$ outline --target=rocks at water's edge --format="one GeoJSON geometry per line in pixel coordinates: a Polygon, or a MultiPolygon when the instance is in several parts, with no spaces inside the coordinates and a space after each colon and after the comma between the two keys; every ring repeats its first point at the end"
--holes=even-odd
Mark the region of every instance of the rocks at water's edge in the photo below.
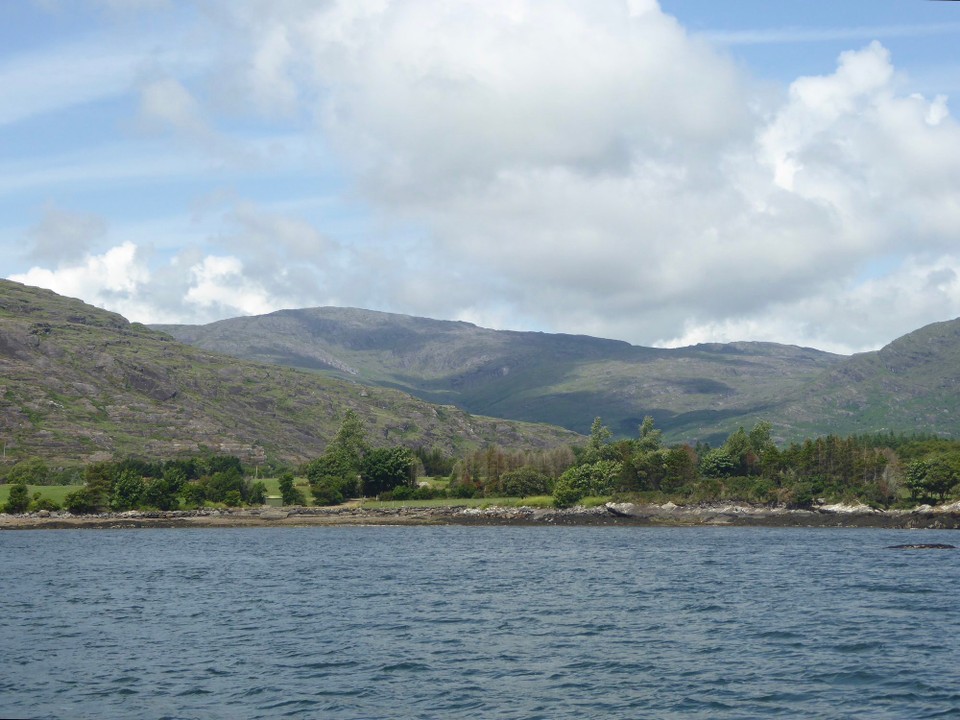
{"type": "Polygon", "coordinates": [[[865,506],[827,505],[806,509],[716,503],[682,506],[669,502],[662,504],[607,503],[603,506],[588,508],[580,506],[565,509],[522,507],[469,507],[455,506],[433,507],[368,508],[359,506],[220,509],[205,509],[186,511],[134,511],[77,516],[64,512],[42,512],[23,515],[0,515],[0,529],[32,527],[124,527],[282,524],[489,524],[640,525],[713,525],[799,527],[871,527],[960,529],[960,504],[882,511],[865,506]]]}

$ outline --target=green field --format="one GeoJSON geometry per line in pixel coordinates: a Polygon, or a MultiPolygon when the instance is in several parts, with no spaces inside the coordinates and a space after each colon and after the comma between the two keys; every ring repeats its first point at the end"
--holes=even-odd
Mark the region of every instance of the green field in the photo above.
{"type": "MultiPolygon", "coordinates": [[[[59,485],[49,486],[27,485],[28,493],[32,500],[35,492],[40,492],[41,496],[50,499],[58,504],[62,504],[67,494],[76,490],[83,486],[79,485],[59,485]]],[[[4,505],[8,499],[10,484],[0,485],[0,506],[4,505]]]]}

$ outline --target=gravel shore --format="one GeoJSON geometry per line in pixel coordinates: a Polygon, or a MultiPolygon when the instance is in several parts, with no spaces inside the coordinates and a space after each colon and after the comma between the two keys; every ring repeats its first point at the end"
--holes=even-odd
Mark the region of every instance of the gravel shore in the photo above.
{"type": "Polygon", "coordinates": [[[710,504],[690,506],[608,503],[594,508],[549,509],[526,507],[432,507],[376,508],[342,507],[328,508],[300,507],[152,512],[135,511],[84,515],[48,511],[19,515],[0,514],[0,530],[22,529],[244,527],[282,526],[287,527],[337,525],[590,525],[631,526],[705,526],[820,527],[859,527],[960,529],[960,502],[936,507],[922,506],[909,510],[876,510],[867,506],[825,505],[805,510],[737,504],[710,504]]]}

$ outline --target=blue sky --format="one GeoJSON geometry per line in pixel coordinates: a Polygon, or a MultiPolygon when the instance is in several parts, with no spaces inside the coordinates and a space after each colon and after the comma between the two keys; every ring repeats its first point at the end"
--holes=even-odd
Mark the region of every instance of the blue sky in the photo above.
{"type": "Polygon", "coordinates": [[[920,325],[960,316],[960,132],[954,111],[960,88],[960,3],[924,0],[774,3],[755,0],[500,0],[204,1],[143,0],[20,0],[0,4],[0,264],[3,276],[56,290],[145,322],[199,322],[290,307],[342,305],[471,322],[490,327],[593,334],[648,345],[677,345],[708,341],[769,340],[850,352],[875,348],[920,325]]]}

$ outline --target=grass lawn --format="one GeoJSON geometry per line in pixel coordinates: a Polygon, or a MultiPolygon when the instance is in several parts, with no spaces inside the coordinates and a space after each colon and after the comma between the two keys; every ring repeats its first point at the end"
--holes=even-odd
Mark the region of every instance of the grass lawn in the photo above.
{"type": "MultiPolygon", "coordinates": [[[[59,485],[49,486],[27,485],[28,493],[31,500],[36,492],[40,492],[41,496],[47,498],[61,505],[66,495],[84,486],[81,485],[59,485]]],[[[8,499],[10,486],[9,484],[0,485],[0,506],[4,505],[8,499]]]]}

